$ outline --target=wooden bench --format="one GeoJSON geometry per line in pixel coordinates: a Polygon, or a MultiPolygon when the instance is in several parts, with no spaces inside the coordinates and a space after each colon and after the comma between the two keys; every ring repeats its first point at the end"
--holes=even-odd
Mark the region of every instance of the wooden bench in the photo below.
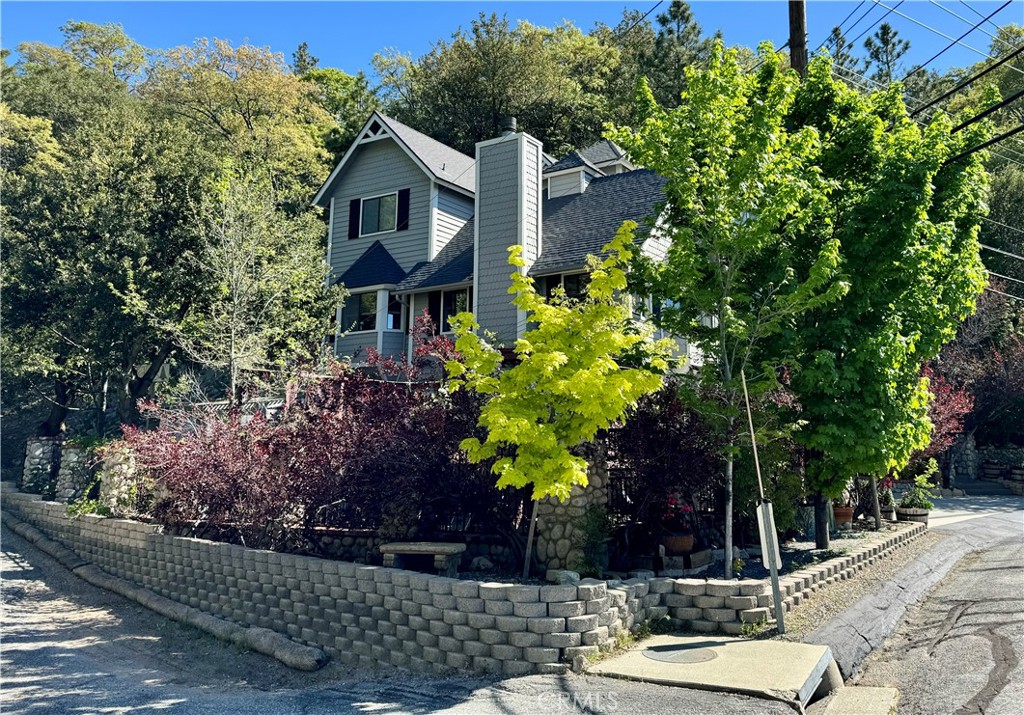
{"type": "Polygon", "coordinates": [[[434,567],[440,575],[452,577],[456,576],[461,555],[466,549],[466,544],[439,542],[393,542],[380,545],[379,549],[383,556],[383,566],[388,567],[396,567],[396,557],[403,556],[431,555],[434,559],[434,567]]]}

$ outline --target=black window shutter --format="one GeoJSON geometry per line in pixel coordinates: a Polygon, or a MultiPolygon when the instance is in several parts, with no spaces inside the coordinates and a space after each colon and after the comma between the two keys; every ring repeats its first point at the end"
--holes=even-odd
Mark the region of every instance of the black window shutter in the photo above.
{"type": "Polygon", "coordinates": [[[361,199],[354,199],[350,201],[348,231],[348,238],[353,239],[359,237],[359,228],[361,199]]]}
{"type": "Polygon", "coordinates": [[[397,230],[400,231],[408,230],[409,226],[410,194],[410,189],[401,189],[398,193],[397,220],[397,230]]]}
{"type": "Polygon", "coordinates": [[[428,312],[432,321],[434,322],[435,328],[439,332],[444,329],[440,325],[441,299],[441,294],[439,290],[428,294],[428,312]]]}

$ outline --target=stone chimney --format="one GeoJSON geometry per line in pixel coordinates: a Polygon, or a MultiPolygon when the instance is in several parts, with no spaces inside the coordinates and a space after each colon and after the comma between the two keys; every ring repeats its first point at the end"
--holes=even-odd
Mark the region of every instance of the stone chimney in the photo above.
{"type": "Polygon", "coordinates": [[[512,296],[508,294],[512,269],[508,262],[508,247],[515,245],[523,246],[522,256],[526,264],[522,271],[526,273],[541,253],[543,144],[525,133],[515,133],[515,119],[505,121],[503,136],[476,144],[476,195],[475,202],[473,310],[482,328],[496,334],[500,343],[509,346],[526,330],[526,315],[510,303],[512,296]]]}

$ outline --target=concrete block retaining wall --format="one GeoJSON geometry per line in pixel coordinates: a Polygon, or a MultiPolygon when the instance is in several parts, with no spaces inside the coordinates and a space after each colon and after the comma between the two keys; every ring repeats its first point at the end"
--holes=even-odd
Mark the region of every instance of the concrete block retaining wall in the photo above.
{"type": "MultiPolygon", "coordinates": [[[[91,516],[68,518],[64,504],[42,501],[39,496],[4,490],[4,507],[105,571],[165,597],[241,625],[269,628],[306,645],[318,647],[348,664],[361,666],[388,665],[419,672],[473,671],[513,675],[564,672],[576,656],[588,656],[613,647],[616,635],[653,619],[671,618],[674,626],[705,632],[739,633],[743,623],[770,619],[771,592],[766,580],[728,581],[658,578],[608,582],[589,579],[570,585],[515,585],[454,579],[414,572],[251,549],[234,545],[164,534],[153,524],[91,516]]],[[[783,578],[787,611],[823,585],[846,577],[925,530],[924,524],[911,524],[836,559],[783,578]]]]}

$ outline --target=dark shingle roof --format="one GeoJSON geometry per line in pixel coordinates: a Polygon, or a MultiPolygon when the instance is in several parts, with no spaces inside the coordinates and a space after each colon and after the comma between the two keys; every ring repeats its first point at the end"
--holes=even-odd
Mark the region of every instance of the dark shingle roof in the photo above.
{"type": "Polygon", "coordinates": [[[604,173],[591,162],[585,158],[578,152],[574,151],[567,155],[557,162],[547,167],[542,172],[546,174],[579,167],[588,167],[596,176],[600,176],[604,173]]]}
{"type": "Polygon", "coordinates": [[[350,289],[364,287],[372,285],[388,285],[399,284],[407,275],[378,239],[359,257],[353,265],[340,276],[338,282],[350,289]]]}
{"type": "Polygon", "coordinates": [[[626,153],[616,144],[609,140],[601,140],[586,148],[579,151],[580,156],[587,160],[596,164],[613,161],[622,158],[626,153]]]}
{"type": "Polygon", "coordinates": [[[398,287],[398,291],[422,289],[462,283],[472,280],[474,264],[474,222],[471,218],[442,249],[433,261],[415,267],[398,287]]]}
{"type": "Polygon", "coordinates": [[[438,180],[452,184],[472,193],[475,193],[475,159],[468,156],[392,118],[378,113],[385,126],[409,148],[438,180]]]}
{"type": "Polygon", "coordinates": [[[581,268],[587,255],[598,255],[626,219],[638,222],[638,240],[645,236],[649,229],[643,220],[653,215],[657,204],[664,200],[663,188],[666,179],[649,170],[638,170],[594,179],[584,193],[551,199],[544,202],[542,253],[529,272],[534,275],[581,268]]]}
{"type": "MultiPolygon", "coordinates": [[[[532,276],[582,268],[587,255],[598,255],[626,219],[638,222],[638,242],[650,231],[644,220],[653,215],[657,206],[664,198],[665,179],[648,169],[629,172],[593,179],[584,193],[544,200],[542,253],[531,269],[532,276]]],[[[411,291],[472,281],[474,236],[473,223],[470,219],[432,262],[416,267],[398,287],[400,291],[411,291]]]]}

